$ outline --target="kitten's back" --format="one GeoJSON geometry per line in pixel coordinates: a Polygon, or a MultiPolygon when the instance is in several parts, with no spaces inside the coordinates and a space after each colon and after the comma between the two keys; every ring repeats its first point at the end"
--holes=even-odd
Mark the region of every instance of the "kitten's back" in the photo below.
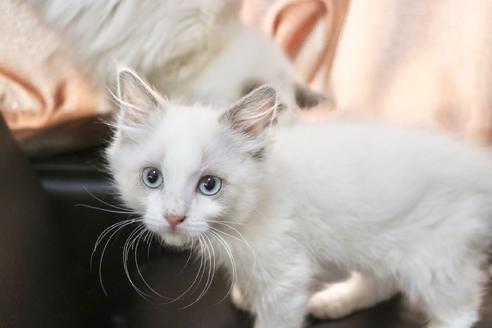
{"type": "Polygon", "coordinates": [[[434,133],[430,131],[376,123],[335,121],[328,123],[303,123],[291,128],[280,128],[277,132],[272,161],[275,172],[279,166],[288,171],[279,174],[289,174],[295,179],[304,180],[307,185],[311,184],[320,187],[313,193],[331,190],[333,193],[359,194],[362,189],[378,198],[385,199],[378,196],[386,195],[390,199],[394,195],[402,196],[401,189],[408,189],[417,196],[416,188],[422,193],[431,188],[439,188],[449,190],[480,190],[492,196],[492,158],[483,148],[456,140],[449,136],[434,133]],[[320,181],[326,182],[321,186],[320,181]]]}

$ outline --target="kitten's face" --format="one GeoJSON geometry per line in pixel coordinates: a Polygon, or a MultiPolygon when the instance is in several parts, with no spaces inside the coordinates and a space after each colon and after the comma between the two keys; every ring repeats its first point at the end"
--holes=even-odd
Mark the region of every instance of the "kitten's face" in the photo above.
{"type": "Polygon", "coordinates": [[[123,102],[117,125],[118,129],[112,143],[107,150],[109,166],[119,192],[124,202],[139,213],[148,229],[159,235],[165,243],[178,246],[187,244],[191,239],[211,229],[220,229],[223,222],[244,219],[255,206],[262,169],[262,153],[266,145],[264,129],[275,114],[274,106],[275,94],[271,88],[258,89],[227,111],[197,106],[185,107],[165,102],[130,71],[121,71],[119,96],[123,102]]]}

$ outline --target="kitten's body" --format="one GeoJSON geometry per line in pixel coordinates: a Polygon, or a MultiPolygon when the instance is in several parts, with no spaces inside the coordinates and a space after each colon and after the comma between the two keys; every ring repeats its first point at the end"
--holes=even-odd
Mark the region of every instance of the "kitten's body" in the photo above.
{"type": "Polygon", "coordinates": [[[237,281],[245,301],[257,315],[255,328],[300,328],[313,288],[328,266],[335,264],[345,269],[360,270],[384,300],[399,288],[408,301],[429,315],[430,327],[469,328],[477,321],[485,275],[481,268],[492,239],[492,160],[479,149],[429,132],[363,122],[299,123],[292,127],[277,127],[269,134],[263,131],[274,117],[274,95],[265,88],[255,91],[226,112],[206,108],[177,106],[160,100],[139,80],[125,71],[120,79],[123,110],[119,120],[118,134],[108,151],[109,163],[119,190],[126,203],[142,214],[147,227],[172,244],[186,244],[192,238],[207,236],[220,262],[236,277],[229,256],[234,256],[237,281]],[[197,182],[205,173],[221,177],[224,183],[221,193],[209,198],[198,193],[197,182]],[[151,166],[161,170],[164,182],[160,189],[148,189],[141,182],[142,169],[151,166]],[[171,231],[167,216],[169,212],[184,216],[175,231],[171,231]],[[127,103],[141,109],[136,113],[127,103]]]}
{"type": "Polygon", "coordinates": [[[60,31],[70,42],[83,65],[101,86],[114,79],[115,64],[133,67],[158,89],[172,99],[177,98],[222,106],[227,105],[244,95],[244,89],[258,82],[278,85],[283,91],[282,97],[289,102],[295,103],[294,96],[296,89],[304,92],[300,95],[310,98],[315,96],[297,87],[293,69],[284,54],[266,37],[240,23],[238,15],[240,0],[188,0],[184,1],[124,0],[99,1],[95,0],[70,1],[62,0],[26,0],[34,5],[45,21],[60,31]]]}
{"type": "Polygon", "coordinates": [[[425,133],[374,124],[335,122],[329,124],[309,124],[277,130],[263,182],[258,188],[258,202],[254,214],[244,219],[248,226],[238,229],[256,252],[256,263],[244,252],[249,250],[240,242],[229,239],[239,270],[239,286],[248,304],[261,304],[253,310],[265,316],[263,327],[300,327],[300,322],[285,314],[303,311],[308,298],[311,279],[323,273],[325,265],[335,263],[345,269],[357,270],[372,277],[392,294],[395,282],[411,303],[431,314],[445,327],[470,327],[477,318],[481,292],[479,284],[485,277],[479,269],[492,239],[492,183],[490,179],[492,167],[480,152],[444,138],[425,133]],[[269,313],[283,313],[277,317],[269,313]]]}

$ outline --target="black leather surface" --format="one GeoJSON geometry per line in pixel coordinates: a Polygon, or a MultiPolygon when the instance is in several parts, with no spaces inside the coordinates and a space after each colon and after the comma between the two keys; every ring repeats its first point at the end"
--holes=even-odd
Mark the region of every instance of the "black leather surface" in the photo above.
{"type": "Polygon", "coordinates": [[[0,328],[35,327],[90,327],[96,321],[95,312],[88,300],[76,268],[76,262],[65,251],[66,243],[61,240],[62,235],[54,221],[42,189],[25,158],[18,148],[0,115],[0,328]]]}
{"type": "MultiPolygon", "coordinates": [[[[115,209],[104,202],[116,204],[109,182],[101,172],[102,162],[95,151],[77,153],[35,161],[32,164],[40,178],[53,209],[56,226],[62,236],[80,277],[79,282],[84,285],[85,294],[97,308],[99,327],[119,327],[146,328],[150,327],[199,328],[252,327],[252,320],[249,315],[233,308],[228,299],[219,302],[227,291],[226,280],[219,273],[212,287],[202,300],[187,309],[182,308],[195,300],[197,293],[187,297],[180,301],[168,304],[168,300],[156,297],[149,301],[136,293],[131,286],[123,270],[122,250],[128,234],[135,226],[130,226],[114,238],[107,247],[101,269],[108,297],[102,293],[99,280],[98,268],[101,252],[101,247],[95,254],[96,264],[90,273],[89,260],[95,242],[98,236],[106,227],[128,217],[128,215],[83,207],[88,205],[108,209],[115,209]]],[[[143,276],[149,285],[165,296],[175,298],[189,286],[196,275],[197,263],[192,261],[185,267],[188,254],[165,251],[154,243],[150,250],[140,244],[137,256],[143,276]]],[[[323,328],[381,328],[392,327],[411,328],[420,326],[416,320],[416,315],[406,310],[405,306],[397,299],[367,310],[358,312],[343,320],[322,322],[310,321],[310,327],[323,328]]],[[[129,263],[132,279],[136,285],[148,294],[152,294],[135,271],[134,253],[130,252],[129,263]]],[[[491,314],[485,311],[482,323],[476,327],[492,327],[491,314]]],[[[484,309],[491,309],[489,294],[489,301],[484,309]]],[[[25,189],[35,188],[28,184],[25,189]]]]}

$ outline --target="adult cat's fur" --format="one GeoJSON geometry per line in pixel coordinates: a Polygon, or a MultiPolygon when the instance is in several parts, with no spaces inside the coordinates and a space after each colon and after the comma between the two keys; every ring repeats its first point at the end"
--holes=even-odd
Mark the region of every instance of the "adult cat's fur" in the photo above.
{"type": "Polygon", "coordinates": [[[335,264],[343,268],[360,271],[379,293],[391,295],[398,287],[410,303],[424,311],[429,317],[429,327],[470,328],[478,319],[482,288],[487,276],[481,269],[492,239],[492,161],[481,149],[428,132],[373,123],[351,122],[299,123],[293,126],[270,127],[278,112],[275,91],[269,87],[258,88],[226,111],[197,106],[182,106],[165,101],[129,70],[122,70],[119,75],[119,93],[121,110],[114,139],[107,151],[109,166],[123,201],[142,215],[145,225],[169,244],[184,245],[198,239],[212,247],[219,263],[226,267],[241,289],[245,301],[256,314],[255,328],[300,328],[313,287],[328,265],[335,264]],[[205,175],[219,176],[224,182],[218,195],[207,197],[198,192],[197,183],[205,175]],[[142,181],[142,170],[147,167],[154,167],[162,172],[163,184],[155,189],[147,188],[142,181]],[[167,221],[169,213],[183,218],[173,231],[167,221]],[[229,256],[234,256],[235,267],[229,261],[229,256]]]}
{"type": "Polygon", "coordinates": [[[184,1],[168,0],[112,0],[108,1],[88,0],[69,1],[63,0],[25,0],[34,4],[44,20],[58,29],[67,37],[86,68],[95,76],[95,80],[104,83],[114,76],[115,63],[127,65],[134,68],[169,98],[180,98],[226,106],[241,97],[249,86],[258,82],[278,85],[282,91],[282,99],[295,103],[294,94],[298,95],[298,103],[315,103],[321,98],[296,83],[292,67],[282,52],[269,40],[260,33],[251,29],[240,23],[238,13],[241,1],[233,0],[188,0],[184,1]]]}

